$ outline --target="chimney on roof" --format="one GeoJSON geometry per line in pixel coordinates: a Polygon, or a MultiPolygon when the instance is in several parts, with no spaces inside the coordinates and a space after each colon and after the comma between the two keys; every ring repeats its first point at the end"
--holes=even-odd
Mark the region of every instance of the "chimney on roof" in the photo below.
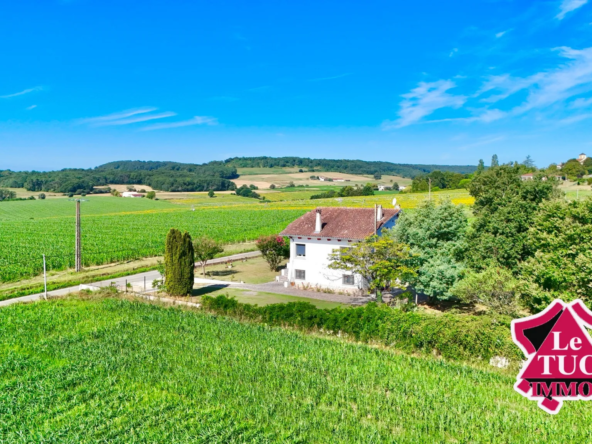
{"type": "Polygon", "coordinates": [[[376,213],[376,220],[377,222],[381,220],[384,216],[383,214],[383,210],[382,205],[378,205],[376,213]]]}
{"type": "Polygon", "coordinates": [[[320,233],[322,229],[322,222],[321,213],[321,209],[316,209],[316,218],[315,229],[315,233],[320,233]]]}

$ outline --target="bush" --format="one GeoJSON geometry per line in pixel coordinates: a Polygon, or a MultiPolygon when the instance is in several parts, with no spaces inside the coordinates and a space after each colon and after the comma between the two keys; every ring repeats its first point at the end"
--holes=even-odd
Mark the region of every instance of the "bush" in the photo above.
{"type": "Polygon", "coordinates": [[[275,189],[276,187],[276,185],[274,184],[272,184],[268,187],[271,189],[275,189]]]}
{"type": "Polygon", "coordinates": [[[40,200],[44,200],[46,197],[47,196],[43,193],[41,193],[38,195],[38,199],[40,200]]]}
{"type": "Polygon", "coordinates": [[[146,194],[146,198],[154,200],[156,196],[156,195],[155,191],[150,191],[146,194]]]}
{"type": "Polygon", "coordinates": [[[517,300],[519,289],[519,283],[507,269],[496,267],[490,267],[481,273],[473,272],[469,273],[464,279],[458,282],[451,291],[462,302],[471,304],[480,303],[485,305],[497,313],[511,315],[515,314],[518,311],[517,300]]]}
{"type": "Polygon", "coordinates": [[[443,315],[432,315],[415,312],[407,312],[372,303],[363,307],[349,308],[319,309],[310,303],[302,302],[295,302],[284,304],[274,304],[261,307],[254,305],[239,303],[236,299],[225,296],[212,297],[203,295],[202,302],[204,309],[217,313],[277,326],[288,326],[308,330],[322,330],[329,333],[344,333],[359,341],[367,342],[371,341],[398,348],[407,352],[439,353],[445,358],[458,360],[489,359],[494,356],[503,356],[515,360],[522,359],[522,352],[512,343],[509,320],[495,318],[487,316],[476,316],[447,314],[443,315]]]}

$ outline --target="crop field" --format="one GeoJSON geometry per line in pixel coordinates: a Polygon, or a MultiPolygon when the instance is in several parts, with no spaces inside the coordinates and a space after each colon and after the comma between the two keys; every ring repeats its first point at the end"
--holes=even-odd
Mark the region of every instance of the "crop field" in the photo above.
{"type": "MultiPolygon", "coordinates": [[[[81,219],[83,266],[95,265],[154,256],[163,255],[165,236],[171,227],[190,232],[193,237],[206,234],[224,243],[235,243],[255,239],[261,235],[278,233],[290,222],[302,214],[302,210],[277,211],[255,207],[235,212],[230,209],[193,209],[188,205],[176,205],[168,202],[101,197],[82,204],[82,211],[85,216],[81,219]],[[145,209],[141,211],[133,205],[145,205],[145,209]]],[[[17,206],[13,204],[46,204],[42,201],[6,202],[0,208],[7,209],[0,220],[0,282],[7,282],[37,275],[42,272],[42,255],[46,254],[48,270],[62,270],[74,266],[75,223],[73,202],[52,200],[50,205],[17,206]],[[60,216],[65,208],[72,216],[60,216]],[[13,213],[9,207],[16,208],[13,213]]]]}
{"type": "MultiPolygon", "coordinates": [[[[393,196],[404,209],[412,209],[427,198],[428,194],[387,194],[372,196],[310,200],[306,191],[268,193],[282,200],[263,203],[258,200],[227,194],[218,194],[212,199],[204,193],[195,193],[188,199],[152,201],[148,199],[128,199],[94,195],[81,204],[82,222],[83,267],[163,255],[166,233],[173,227],[188,231],[192,236],[207,235],[225,243],[236,243],[255,239],[261,235],[277,233],[306,211],[322,206],[341,206],[362,207],[377,204],[391,208],[393,196]]],[[[75,202],[64,199],[5,202],[0,204],[0,282],[10,282],[42,274],[42,255],[46,254],[48,270],[62,270],[74,267],[75,219],[75,202]]],[[[456,204],[472,205],[473,200],[464,189],[431,194],[434,200],[450,199],[456,204]]]]}
{"type": "Polygon", "coordinates": [[[243,324],[226,318],[114,299],[72,299],[6,307],[0,310],[0,404],[2,411],[0,435],[5,443],[52,442],[72,443],[87,442],[175,442],[216,443],[297,442],[336,443],[510,442],[517,443],[591,442],[592,405],[587,402],[566,402],[558,416],[549,415],[513,391],[514,376],[495,370],[484,370],[431,358],[418,358],[365,346],[258,325],[243,324]]]}

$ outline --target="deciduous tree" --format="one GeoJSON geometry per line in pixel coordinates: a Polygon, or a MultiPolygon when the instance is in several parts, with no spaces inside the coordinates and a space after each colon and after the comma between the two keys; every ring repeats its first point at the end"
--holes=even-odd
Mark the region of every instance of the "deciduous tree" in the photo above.
{"type": "Polygon", "coordinates": [[[409,246],[395,241],[389,237],[371,236],[355,244],[349,248],[342,250],[335,250],[329,257],[330,262],[329,269],[349,271],[362,277],[368,284],[371,291],[381,291],[388,287],[394,287],[405,288],[404,284],[414,277],[416,273],[416,268],[413,263],[409,246]]]}
{"type": "Polygon", "coordinates": [[[210,238],[206,236],[201,237],[196,239],[193,243],[195,261],[199,263],[202,268],[202,273],[205,277],[205,267],[208,261],[214,258],[218,254],[222,253],[224,250],[221,244],[215,240],[210,238]]]}

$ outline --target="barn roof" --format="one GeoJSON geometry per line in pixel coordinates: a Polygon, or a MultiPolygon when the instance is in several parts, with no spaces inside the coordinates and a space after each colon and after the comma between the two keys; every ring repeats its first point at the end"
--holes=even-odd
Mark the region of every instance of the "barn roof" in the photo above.
{"type": "MultiPolygon", "coordinates": [[[[358,239],[363,239],[374,234],[374,224],[375,212],[374,208],[323,207],[311,211],[305,214],[290,224],[279,234],[283,236],[303,236],[333,238],[358,239]],[[315,233],[316,214],[316,210],[321,210],[322,229],[320,233],[315,233]]],[[[400,209],[383,209],[383,217],[377,224],[377,229],[379,229],[387,222],[399,213],[400,209]]]]}

